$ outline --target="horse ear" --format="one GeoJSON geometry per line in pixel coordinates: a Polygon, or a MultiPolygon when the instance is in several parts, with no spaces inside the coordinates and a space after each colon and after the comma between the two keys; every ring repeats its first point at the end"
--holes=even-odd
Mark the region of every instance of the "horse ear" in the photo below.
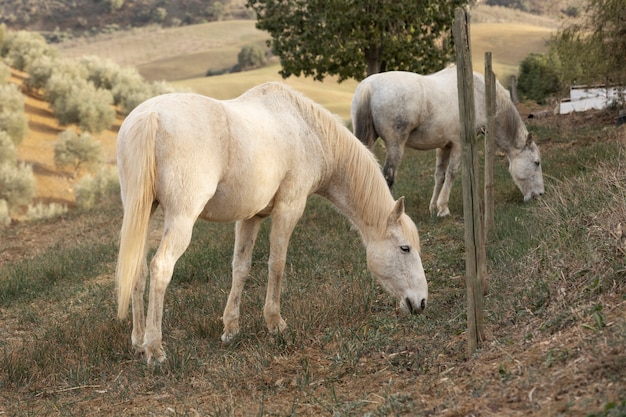
{"type": "Polygon", "coordinates": [[[526,146],[530,146],[531,145],[533,141],[532,134],[530,131],[527,136],[526,145],[526,146]]]}
{"type": "Polygon", "coordinates": [[[396,201],[393,209],[389,216],[388,220],[388,224],[394,224],[399,222],[401,217],[404,213],[405,212],[404,205],[404,196],[402,196],[396,201]]]}

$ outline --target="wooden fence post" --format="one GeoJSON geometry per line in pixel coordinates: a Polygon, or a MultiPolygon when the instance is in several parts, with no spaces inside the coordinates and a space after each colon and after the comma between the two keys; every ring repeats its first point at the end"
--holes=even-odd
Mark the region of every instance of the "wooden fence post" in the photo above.
{"type": "Polygon", "coordinates": [[[494,231],[494,199],[495,181],[494,177],[495,169],[495,115],[496,111],[495,84],[495,75],[492,70],[492,56],[491,52],[485,52],[485,74],[484,72],[487,121],[486,129],[484,139],[485,155],[484,172],[484,196],[485,218],[484,230],[485,236],[485,242],[491,238],[494,231]]]}
{"type": "Polygon", "coordinates": [[[472,355],[484,338],[483,323],[483,297],[482,278],[483,269],[481,262],[484,243],[483,223],[480,209],[481,203],[479,196],[479,166],[478,153],[476,148],[475,109],[471,55],[469,43],[469,32],[468,15],[465,9],[459,7],[455,11],[455,22],[453,29],[457,59],[457,80],[462,149],[462,167],[463,199],[466,257],[467,316],[468,324],[468,355],[472,355]]]}

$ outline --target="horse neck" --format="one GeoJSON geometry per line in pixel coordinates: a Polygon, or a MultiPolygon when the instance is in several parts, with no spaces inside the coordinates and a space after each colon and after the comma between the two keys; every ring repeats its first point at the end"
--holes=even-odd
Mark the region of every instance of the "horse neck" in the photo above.
{"type": "Polygon", "coordinates": [[[334,167],[328,180],[328,185],[320,194],[330,201],[357,226],[365,243],[382,236],[386,230],[387,219],[393,208],[394,200],[380,171],[380,167],[373,155],[363,146],[346,130],[345,133],[339,132],[337,140],[332,140],[334,167]]]}
{"type": "Polygon", "coordinates": [[[497,98],[497,124],[495,140],[498,147],[502,149],[508,156],[523,149],[526,143],[526,129],[516,108],[508,96],[508,91],[506,96],[498,91],[497,98]]]}

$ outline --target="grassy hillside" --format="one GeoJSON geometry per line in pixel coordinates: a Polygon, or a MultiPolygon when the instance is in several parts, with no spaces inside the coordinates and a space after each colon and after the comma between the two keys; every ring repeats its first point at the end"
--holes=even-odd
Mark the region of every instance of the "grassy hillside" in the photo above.
{"type": "MultiPolygon", "coordinates": [[[[417,222],[422,243],[422,257],[429,284],[429,305],[424,315],[409,317],[397,313],[395,302],[367,272],[363,247],[351,225],[323,199],[313,197],[292,237],[283,289],[282,312],[290,328],[279,337],[267,334],[262,317],[267,270],[269,220],[262,225],[242,303],[242,334],[232,346],[220,343],[221,315],[229,288],[233,225],[197,223],[190,247],[178,263],[166,296],[163,326],[167,363],[151,369],[134,357],[130,343],[131,321],[117,321],[113,278],[121,213],[119,199],[88,211],[73,211],[60,219],[14,225],[4,231],[0,243],[0,403],[1,415],[22,416],[108,415],[271,416],[518,416],[609,417],[626,415],[626,239],[618,226],[626,216],[626,130],[614,127],[613,118],[597,113],[529,120],[529,128],[540,140],[547,190],[542,200],[523,205],[502,157],[496,163],[496,232],[488,248],[490,293],[485,300],[485,325],[487,338],[475,356],[466,356],[466,339],[463,228],[460,181],[453,187],[450,218],[431,219],[426,208],[432,187],[433,152],[406,151],[394,193],[406,196],[407,212],[417,222]]],[[[150,243],[153,248],[162,230],[158,221],[151,226],[150,243]]]]}
{"type": "Polygon", "coordinates": [[[250,44],[265,46],[265,40],[269,38],[268,34],[255,28],[253,20],[230,20],[221,22],[206,23],[175,28],[165,29],[155,26],[127,31],[101,35],[89,38],[79,38],[56,45],[64,56],[75,58],[85,55],[95,55],[112,60],[121,66],[135,66],[147,80],[164,80],[171,81],[203,76],[209,69],[217,71],[232,67],[237,61],[237,55],[243,46],[250,44]]]}

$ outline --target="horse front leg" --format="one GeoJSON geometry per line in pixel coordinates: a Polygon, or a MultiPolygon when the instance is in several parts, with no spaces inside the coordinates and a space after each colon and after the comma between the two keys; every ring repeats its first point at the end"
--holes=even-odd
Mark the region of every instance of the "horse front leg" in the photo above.
{"type": "Polygon", "coordinates": [[[265,321],[269,331],[273,334],[284,331],[287,325],[280,313],[280,304],[281,282],[284,272],[287,250],[290,238],[293,231],[304,210],[306,199],[299,204],[293,203],[289,205],[280,204],[274,210],[270,235],[270,254],[268,264],[268,270],[269,276],[265,304],[263,312],[265,321]]]}
{"type": "Polygon", "coordinates": [[[437,217],[444,217],[450,215],[450,212],[448,206],[451,189],[459,169],[461,157],[461,148],[460,144],[454,144],[450,149],[449,156],[449,160],[445,174],[445,179],[437,200],[437,217]]]}
{"type": "Polygon", "coordinates": [[[230,342],[239,332],[239,328],[240,307],[243,289],[252,264],[252,252],[262,219],[258,216],[247,220],[238,221],[235,226],[235,242],[232,266],[232,284],[227,303],[222,318],[224,325],[224,331],[220,339],[225,343],[230,342]]]}
{"type": "Polygon", "coordinates": [[[165,222],[163,236],[158,249],[151,262],[150,269],[150,284],[145,334],[142,347],[147,361],[151,365],[154,361],[162,362],[167,358],[162,345],[162,328],[163,308],[165,292],[171,280],[175,263],[187,248],[191,240],[193,226],[195,217],[181,217],[174,220],[165,222]]]}

